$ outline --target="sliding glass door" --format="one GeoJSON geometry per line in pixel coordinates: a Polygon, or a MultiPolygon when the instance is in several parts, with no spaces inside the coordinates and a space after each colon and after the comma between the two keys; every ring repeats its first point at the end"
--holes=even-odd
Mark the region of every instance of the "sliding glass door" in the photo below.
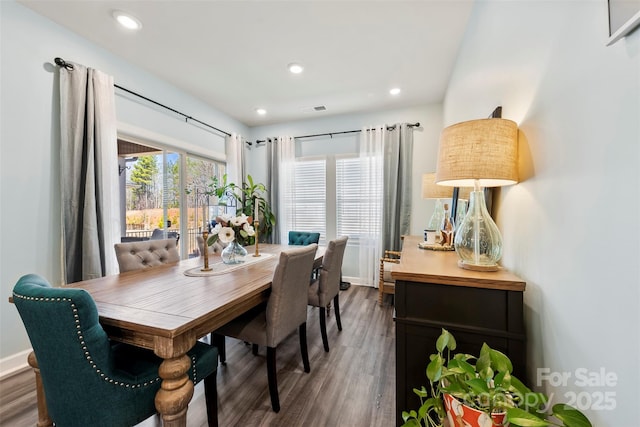
{"type": "Polygon", "coordinates": [[[184,177],[185,181],[186,209],[186,248],[188,257],[195,257],[200,255],[198,246],[196,243],[196,236],[202,232],[204,227],[208,227],[218,214],[225,213],[220,211],[220,201],[216,200],[213,196],[209,196],[207,192],[212,189],[213,179],[215,176],[220,183],[225,173],[225,166],[223,163],[199,157],[189,155],[185,157],[185,172],[184,177]]]}
{"type": "Polygon", "coordinates": [[[176,238],[182,258],[199,255],[195,237],[202,229],[202,214],[198,208],[208,205],[205,191],[214,176],[221,178],[224,173],[224,164],[208,159],[191,156],[171,150],[119,139],[118,144],[122,230],[121,237],[122,242],[172,238],[176,238]]]}

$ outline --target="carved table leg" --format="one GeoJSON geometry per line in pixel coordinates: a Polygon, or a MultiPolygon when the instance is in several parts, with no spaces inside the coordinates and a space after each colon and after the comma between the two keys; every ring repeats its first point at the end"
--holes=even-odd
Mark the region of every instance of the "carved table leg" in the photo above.
{"type": "Polygon", "coordinates": [[[155,406],[162,418],[164,427],[186,427],[188,405],[194,393],[194,386],[188,375],[188,371],[191,365],[191,359],[185,354],[195,343],[195,336],[191,337],[184,337],[168,343],[155,343],[159,346],[155,350],[156,354],[164,359],[159,368],[159,375],[162,380],[161,387],[156,395],[155,406]]]}
{"type": "Polygon", "coordinates": [[[28,363],[33,369],[35,374],[38,417],[37,427],[49,427],[54,425],[48,414],[46,403],[45,395],[39,368],[34,352],[32,351],[28,356],[28,363]]]}

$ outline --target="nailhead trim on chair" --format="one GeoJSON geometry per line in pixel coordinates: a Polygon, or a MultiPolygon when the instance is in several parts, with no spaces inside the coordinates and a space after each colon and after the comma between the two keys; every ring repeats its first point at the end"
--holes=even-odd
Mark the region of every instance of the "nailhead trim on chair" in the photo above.
{"type": "MultiPolygon", "coordinates": [[[[77,309],[71,298],[30,297],[13,293],[14,298],[18,298],[33,301],[58,302],[69,302],[73,312],[79,341],[82,349],[89,363],[99,376],[105,381],[115,385],[130,388],[139,388],[148,386],[162,380],[158,377],[151,381],[147,381],[141,384],[132,384],[114,380],[105,375],[98,367],[92,358],[84,340],[77,309]]],[[[194,373],[195,371],[195,362],[194,364],[194,373]]]]}
{"type": "Polygon", "coordinates": [[[194,356],[191,357],[192,361],[192,364],[193,380],[194,385],[196,385],[198,381],[197,381],[196,362],[196,357],[194,356]]]}

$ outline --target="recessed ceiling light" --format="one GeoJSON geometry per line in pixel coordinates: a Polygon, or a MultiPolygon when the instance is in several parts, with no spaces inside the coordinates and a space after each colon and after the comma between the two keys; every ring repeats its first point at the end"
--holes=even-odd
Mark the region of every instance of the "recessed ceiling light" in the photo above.
{"type": "Polygon", "coordinates": [[[113,12],[113,16],[121,26],[129,30],[137,30],[141,29],[142,25],[138,19],[131,15],[122,11],[116,10],[113,12]]]}
{"type": "Polygon", "coordinates": [[[262,115],[264,115],[268,112],[263,108],[258,108],[255,110],[257,114],[262,115]]]}
{"type": "Polygon", "coordinates": [[[401,89],[399,88],[393,88],[388,92],[392,95],[398,95],[401,91],[401,89]]]}
{"type": "Polygon", "coordinates": [[[297,63],[292,63],[288,65],[288,67],[289,71],[294,74],[301,74],[304,69],[305,68],[301,65],[297,63]]]}

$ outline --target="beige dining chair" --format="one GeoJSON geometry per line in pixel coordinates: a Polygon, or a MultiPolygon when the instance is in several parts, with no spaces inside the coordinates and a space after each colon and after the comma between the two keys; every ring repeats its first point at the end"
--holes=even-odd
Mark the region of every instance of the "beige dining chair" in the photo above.
{"type": "Polygon", "coordinates": [[[171,238],[160,240],[151,240],[123,243],[118,243],[114,245],[117,259],[119,265],[120,273],[142,269],[180,261],[180,255],[177,248],[177,242],[175,238],[171,238]]]}
{"type": "Polygon", "coordinates": [[[318,278],[312,282],[308,290],[308,304],[315,307],[319,307],[319,315],[321,334],[325,352],[329,352],[326,324],[327,311],[326,308],[333,300],[336,322],[339,332],[342,328],[339,307],[339,295],[341,279],[341,270],[348,237],[343,236],[329,242],[323,257],[323,261],[318,273],[318,278]]]}
{"type": "Polygon", "coordinates": [[[310,276],[314,262],[317,244],[313,244],[303,247],[287,250],[281,253],[272,281],[271,292],[266,303],[255,308],[235,319],[213,332],[212,337],[213,345],[218,347],[221,364],[226,362],[224,341],[226,336],[236,338],[257,345],[267,347],[267,375],[273,412],[279,412],[280,408],[276,372],[276,347],[298,328],[300,347],[305,372],[310,372],[306,334],[307,306],[307,295],[310,276]]]}

